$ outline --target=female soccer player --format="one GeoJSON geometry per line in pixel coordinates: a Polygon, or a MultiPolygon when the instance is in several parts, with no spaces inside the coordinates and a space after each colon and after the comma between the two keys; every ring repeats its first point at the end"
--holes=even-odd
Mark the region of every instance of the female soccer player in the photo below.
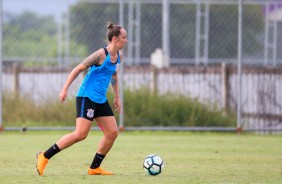
{"type": "Polygon", "coordinates": [[[62,150],[86,138],[92,125],[92,121],[95,120],[95,121],[103,132],[103,136],[100,142],[96,153],[88,171],[88,175],[111,175],[114,173],[101,169],[100,165],[106,155],[110,150],[114,143],[114,142],[118,135],[118,131],[115,117],[111,108],[106,98],[106,93],[110,81],[115,95],[113,103],[115,110],[120,114],[121,106],[118,90],[118,78],[117,71],[118,71],[122,56],[119,50],[123,49],[127,42],[126,31],[123,27],[114,24],[110,22],[108,25],[108,33],[107,33],[109,44],[103,48],[96,51],[89,56],[81,63],[74,68],[69,75],[59,95],[62,104],[66,99],[67,95],[67,91],[72,82],[76,79],[79,74],[89,68],[89,70],[80,87],[76,96],[76,109],[77,113],[76,117],[76,127],[73,132],[65,135],[57,141],[57,142],[44,152],[39,152],[37,155],[37,170],[39,175],[43,175],[43,172],[49,159],[62,150]]]}

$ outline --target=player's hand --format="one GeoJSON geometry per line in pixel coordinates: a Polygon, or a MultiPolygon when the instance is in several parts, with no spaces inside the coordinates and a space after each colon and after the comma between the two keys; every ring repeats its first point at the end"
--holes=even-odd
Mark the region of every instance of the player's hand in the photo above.
{"type": "Polygon", "coordinates": [[[119,98],[117,97],[115,97],[113,103],[115,111],[117,111],[120,115],[121,109],[121,103],[119,98]]]}
{"type": "Polygon", "coordinates": [[[61,103],[64,103],[66,99],[67,95],[67,90],[64,89],[63,88],[59,94],[59,98],[61,103]]]}

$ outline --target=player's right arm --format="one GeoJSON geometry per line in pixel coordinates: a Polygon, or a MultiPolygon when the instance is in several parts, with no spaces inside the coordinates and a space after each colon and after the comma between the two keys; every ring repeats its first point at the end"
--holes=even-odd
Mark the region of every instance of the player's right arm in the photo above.
{"type": "Polygon", "coordinates": [[[77,78],[79,74],[87,69],[92,66],[96,64],[102,64],[100,63],[104,61],[102,59],[105,57],[103,56],[104,52],[103,49],[99,49],[90,55],[83,61],[72,70],[67,79],[66,82],[63,87],[59,95],[61,103],[62,101],[62,104],[65,100],[67,96],[67,91],[72,82],[77,78]]]}

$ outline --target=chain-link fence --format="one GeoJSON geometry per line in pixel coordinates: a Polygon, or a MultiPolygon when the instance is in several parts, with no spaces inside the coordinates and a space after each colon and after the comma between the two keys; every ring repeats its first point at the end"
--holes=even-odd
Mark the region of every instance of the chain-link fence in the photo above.
{"type": "MultiPolygon", "coordinates": [[[[3,67],[2,71],[3,91],[18,91],[22,94],[26,94],[32,91],[35,101],[49,100],[51,95],[57,95],[66,78],[70,68],[82,61],[89,54],[106,44],[106,22],[110,21],[124,26],[128,35],[128,44],[124,51],[125,68],[123,78],[124,88],[139,88],[145,85],[152,86],[152,80],[157,82],[156,88],[160,92],[174,92],[197,98],[204,102],[210,102],[215,103],[222,108],[230,109],[236,112],[239,103],[242,107],[242,114],[246,122],[244,126],[251,129],[260,128],[281,128],[282,118],[282,103],[281,99],[282,75],[281,69],[282,59],[281,51],[282,37],[281,33],[282,7],[281,1],[257,0],[243,0],[242,23],[242,70],[242,102],[238,102],[238,88],[239,88],[237,71],[238,55],[238,19],[239,21],[238,10],[239,5],[237,0],[141,0],[61,0],[41,1],[29,0],[25,1],[15,0],[2,0],[2,53],[3,67]],[[152,54],[160,47],[168,67],[158,70],[154,80],[149,65],[152,61],[152,54]],[[25,68],[24,74],[14,75],[18,65],[25,68]],[[35,72],[39,66],[40,70],[35,72]]],[[[78,87],[80,80],[72,86],[71,94],[74,95],[78,87]]]]}

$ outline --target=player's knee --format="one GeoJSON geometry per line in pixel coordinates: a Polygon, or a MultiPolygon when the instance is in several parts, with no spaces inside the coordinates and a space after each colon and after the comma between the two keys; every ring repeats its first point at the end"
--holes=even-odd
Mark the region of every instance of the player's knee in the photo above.
{"type": "Polygon", "coordinates": [[[110,132],[107,134],[107,138],[112,139],[110,140],[115,140],[118,136],[118,131],[117,130],[115,131],[110,132]]]}
{"type": "Polygon", "coordinates": [[[89,134],[85,133],[78,133],[78,131],[75,135],[75,137],[76,141],[80,141],[84,140],[87,136],[89,134]]]}

